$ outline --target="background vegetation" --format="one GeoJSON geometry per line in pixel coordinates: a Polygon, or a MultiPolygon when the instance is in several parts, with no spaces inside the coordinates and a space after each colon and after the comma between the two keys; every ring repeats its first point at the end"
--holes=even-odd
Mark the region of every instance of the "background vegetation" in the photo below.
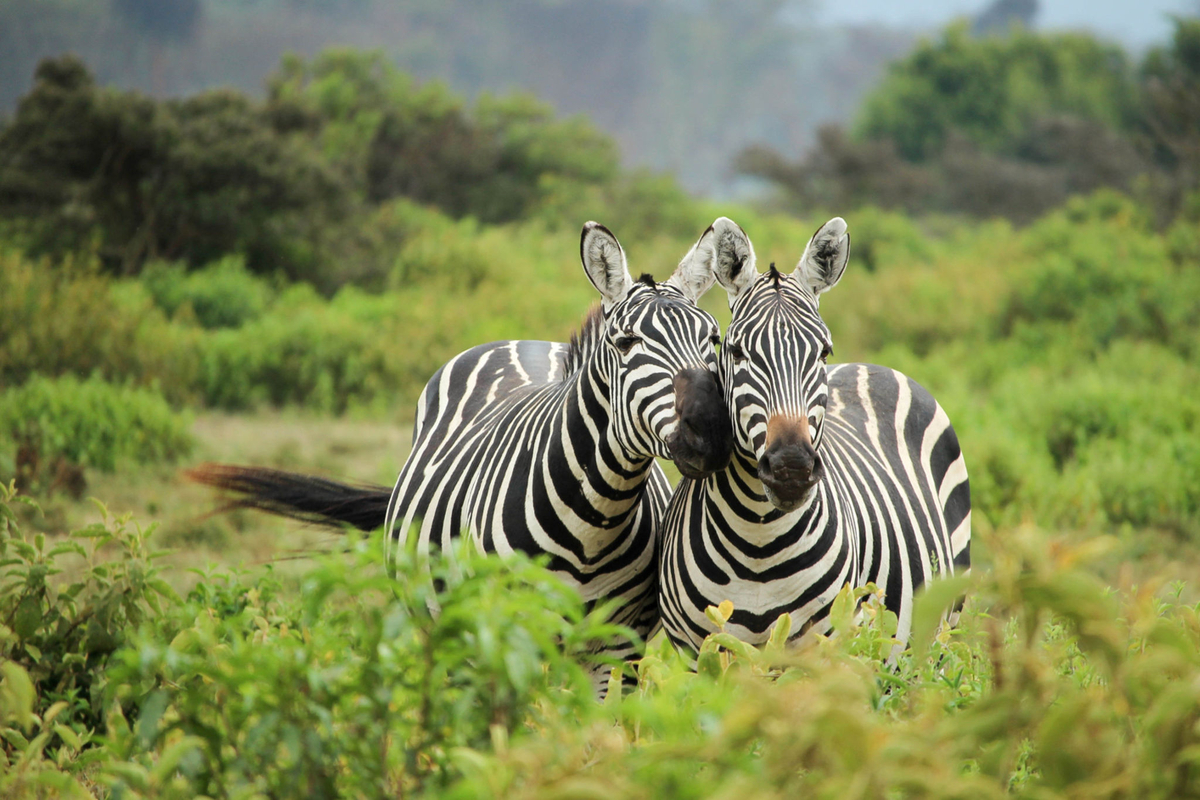
{"type": "MultiPolygon", "coordinates": [[[[1196,189],[1196,23],[1180,22],[1174,42],[1134,66],[1122,52],[1083,37],[972,38],[953,28],[896,64],[849,134],[831,132],[818,151],[769,175],[787,192],[768,208],[736,208],[691,198],[668,176],[622,169],[615,143],[582,118],[560,118],[529,96],[464,98],[400,72],[377,55],[338,50],[281,64],[261,101],[228,90],[163,101],[100,86],[78,58],[46,60],[15,113],[0,126],[0,613],[0,794],[7,796],[627,796],[1176,797],[1200,794],[1200,609],[1193,577],[1200,558],[1200,202],[1196,189]],[[925,599],[915,647],[887,665],[894,622],[870,599],[858,620],[847,592],[834,613],[839,635],[798,652],[753,651],[720,634],[708,641],[695,673],[663,642],[651,643],[634,692],[591,703],[581,643],[613,631],[534,565],[458,554],[465,570],[411,563],[412,580],[386,581],[374,547],[242,514],[206,516],[214,501],[174,477],[180,459],[232,460],[388,483],[403,461],[413,399],[435,367],[463,348],[497,338],[566,338],[594,298],[578,267],[578,226],[592,217],[612,227],[627,248],[632,269],[664,277],[714,216],[725,213],[745,226],[763,263],[794,264],[809,235],[832,212],[848,218],[855,248],[845,282],[822,303],[839,360],[880,362],[903,370],[935,392],[958,428],[973,483],[976,570],[925,599]],[[959,628],[937,631],[941,612],[963,590],[970,598],[959,628]],[[439,618],[427,614],[425,568],[442,577],[439,618]],[[116,515],[77,498],[107,497],[116,515]]],[[[719,291],[704,304],[726,320],[719,291]]]]}

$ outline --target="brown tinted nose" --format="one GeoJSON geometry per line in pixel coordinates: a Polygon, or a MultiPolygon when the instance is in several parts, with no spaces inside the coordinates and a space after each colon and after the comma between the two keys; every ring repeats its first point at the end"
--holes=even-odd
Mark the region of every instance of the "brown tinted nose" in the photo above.
{"type": "Polygon", "coordinates": [[[758,477],[780,498],[786,501],[799,499],[820,476],[818,456],[811,440],[806,417],[795,418],[777,415],[768,420],[766,447],[758,465],[758,477]]]}

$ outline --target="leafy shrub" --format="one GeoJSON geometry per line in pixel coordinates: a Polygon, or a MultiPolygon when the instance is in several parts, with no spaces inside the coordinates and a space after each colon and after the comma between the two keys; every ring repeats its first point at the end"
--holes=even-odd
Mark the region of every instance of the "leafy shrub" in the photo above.
{"type": "MultiPolygon", "coordinates": [[[[830,617],[836,635],[784,648],[791,627],[781,618],[768,645],[756,650],[719,631],[702,644],[695,672],[664,640],[637,664],[638,689],[596,704],[583,666],[593,642],[616,632],[557,580],[521,558],[482,557],[465,548],[427,563],[401,556],[394,580],[383,577],[378,546],[359,545],[353,555],[325,558],[293,588],[268,575],[206,574],[182,601],[165,586],[139,534],[120,519],[86,529],[53,548],[19,535],[7,490],[0,498],[0,556],[7,570],[0,586],[0,727],[0,789],[17,798],[80,791],[84,782],[127,798],[236,795],[509,797],[524,796],[682,797],[911,794],[930,798],[1023,796],[1180,797],[1200,792],[1196,768],[1200,742],[1200,607],[1179,600],[1184,590],[1109,589],[1093,572],[1111,542],[1052,540],[1029,526],[980,537],[991,568],[934,584],[917,602],[913,646],[892,656],[896,623],[873,587],[840,591],[830,617]],[[111,558],[94,547],[82,576],[66,586],[50,580],[64,557],[79,556],[79,541],[119,544],[111,558]],[[939,625],[948,609],[966,591],[969,603],[956,629],[939,625]]],[[[708,612],[718,626],[734,609],[724,604],[708,612]]]]}
{"type": "Polygon", "coordinates": [[[175,316],[185,305],[204,328],[237,327],[262,315],[272,300],[275,293],[266,281],[253,275],[245,269],[243,257],[231,256],[189,273],[183,265],[159,263],[148,265],[142,274],[141,281],[153,298],[156,305],[168,315],[175,316]]]}
{"type": "Polygon", "coordinates": [[[109,660],[142,621],[163,610],[163,602],[178,602],[178,596],[163,580],[155,563],[159,555],[148,550],[143,532],[129,526],[128,517],[114,518],[100,505],[103,520],[52,544],[40,532],[31,541],[20,532],[12,507],[14,488],[0,484],[0,637],[0,734],[0,789],[5,796],[48,796],[59,793],[87,796],[71,776],[80,774],[97,756],[93,734],[104,727],[106,670],[109,660]]]}
{"type": "Polygon", "coordinates": [[[113,313],[111,283],[99,274],[93,263],[69,263],[53,269],[46,261],[34,261],[12,251],[0,251],[0,386],[18,385],[36,373],[54,375],[70,372],[86,374],[99,370],[112,377],[127,377],[135,370],[139,328],[152,326],[156,320],[146,318],[147,307],[131,308],[127,314],[113,313]]]}
{"type": "Polygon", "coordinates": [[[250,791],[279,796],[333,796],[407,793],[444,783],[458,772],[452,756],[460,748],[486,748],[499,737],[515,734],[538,709],[534,702],[552,699],[559,713],[580,712],[593,703],[591,681],[575,660],[584,658],[592,640],[612,634],[600,610],[586,617],[577,595],[540,568],[521,560],[483,557],[462,552],[430,564],[404,563],[395,583],[379,571],[380,549],[370,546],[351,560],[327,560],[304,578],[300,597],[291,601],[270,590],[203,583],[162,629],[143,635],[112,674],[116,695],[140,703],[136,726],[115,736],[114,751],[146,769],[125,773],[122,782],[135,797],[151,788],[145,777],[157,760],[189,741],[191,752],[176,761],[186,787],[201,794],[250,791]],[[436,595],[430,577],[443,584],[436,595]]]}
{"type": "MultiPolygon", "coordinates": [[[[21,386],[0,394],[0,428],[16,449],[17,482],[24,487],[49,480],[51,490],[66,481],[64,469],[89,467],[111,472],[122,459],[142,463],[175,459],[190,452],[192,441],[186,418],[173,411],[159,393],[143,389],[115,386],[95,377],[82,382],[70,375],[51,380],[38,376],[21,386]]],[[[75,495],[81,494],[82,486],[75,485],[75,495]]]]}
{"type": "Polygon", "coordinates": [[[844,590],[835,603],[835,636],[790,653],[770,645],[758,651],[719,633],[707,639],[700,673],[689,673],[669,648],[643,658],[639,692],[608,703],[607,714],[584,724],[564,719],[482,758],[462,758],[468,772],[452,796],[602,796],[606,797],[837,796],[1004,797],[1176,797],[1200,790],[1195,772],[1199,691],[1193,682],[1200,673],[1200,608],[1138,590],[1115,595],[1084,566],[1102,549],[1097,544],[1048,546],[1044,537],[1027,528],[986,543],[997,559],[992,570],[936,585],[917,605],[915,646],[889,663],[879,656],[888,651],[896,622],[870,597],[855,619],[854,600],[864,593],[844,590]],[[938,629],[938,620],[960,591],[968,586],[972,605],[957,630],[938,629]]]}

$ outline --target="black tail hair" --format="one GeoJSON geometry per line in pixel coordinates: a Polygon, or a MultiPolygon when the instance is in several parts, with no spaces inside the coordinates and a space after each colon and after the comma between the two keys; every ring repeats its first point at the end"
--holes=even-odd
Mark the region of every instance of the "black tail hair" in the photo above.
{"type": "Polygon", "coordinates": [[[391,488],[369,484],[351,485],[313,476],[268,468],[206,463],[184,471],[183,476],[193,482],[231,492],[238,495],[220,510],[251,508],[290,518],[333,527],[343,527],[347,524],[363,531],[372,531],[384,525],[391,492],[391,488]]]}

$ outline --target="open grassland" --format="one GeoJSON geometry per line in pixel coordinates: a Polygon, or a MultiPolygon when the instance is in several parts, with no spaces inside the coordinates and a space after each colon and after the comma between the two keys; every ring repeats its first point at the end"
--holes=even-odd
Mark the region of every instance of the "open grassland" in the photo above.
{"type": "MultiPolygon", "coordinates": [[[[238,510],[220,513],[220,499],[209,490],[190,484],[182,477],[180,464],[162,464],[90,473],[84,496],[76,499],[60,493],[43,501],[40,512],[27,511],[22,514],[23,523],[33,530],[43,530],[52,535],[101,521],[102,514],[91,498],[102,501],[111,515],[131,515],[146,530],[153,526],[151,544],[171,551],[162,561],[165,577],[178,588],[185,589],[197,580],[189,570],[211,566],[260,570],[268,565],[280,574],[300,574],[312,566],[311,555],[341,551],[351,544],[346,535],[330,529],[281,520],[268,515],[238,510]]],[[[411,423],[331,418],[308,413],[264,411],[252,414],[200,413],[190,426],[196,442],[188,463],[207,461],[251,464],[326,476],[339,480],[391,485],[410,448],[411,423]]]]}

